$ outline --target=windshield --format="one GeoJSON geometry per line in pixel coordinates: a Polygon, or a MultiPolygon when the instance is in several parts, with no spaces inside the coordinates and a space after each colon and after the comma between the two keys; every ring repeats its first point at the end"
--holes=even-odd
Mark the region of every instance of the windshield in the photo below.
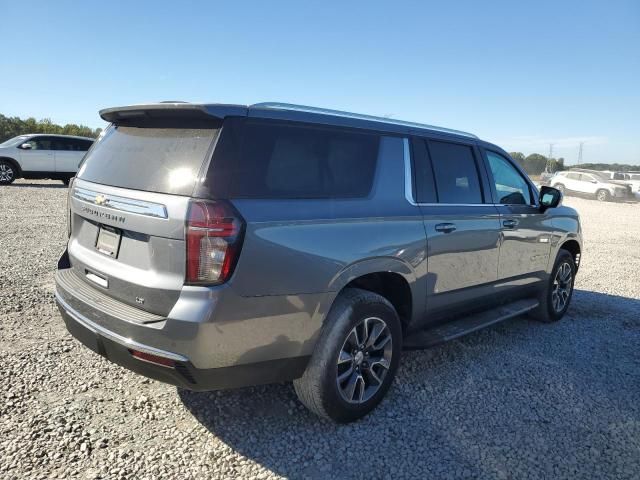
{"type": "Polygon", "coordinates": [[[21,143],[29,137],[25,135],[21,135],[9,139],[2,143],[0,143],[0,148],[3,147],[9,147],[17,145],[21,143]]]}
{"type": "Polygon", "coordinates": [[[171,194],[188,195],[192,193],[198,174],[217,131],[216,129],[162,128],[143,128],[123,126],[115,126],[108,129],[102,137],[87,154],[78,174],[78,178],[96,183],[132,189],[171,194]]]}

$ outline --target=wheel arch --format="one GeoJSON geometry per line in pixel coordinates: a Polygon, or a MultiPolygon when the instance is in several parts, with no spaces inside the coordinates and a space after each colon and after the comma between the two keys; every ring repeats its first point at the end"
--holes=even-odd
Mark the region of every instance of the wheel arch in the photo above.
{"type": "Polygon", "coordinates": [[[569,251],[573,257],[576,266],[576,270],[579,268],[581,256],[581,247],[578,241],[574,239],[568,239],[561,244],[560,249],[563,249],[569,251]]]}
{"type": "Polygon", "coordinates": [[[330,289],[334,293],[323,310],[327,313],[337,297],[345,288],[358,288],[376,293],[386,298],[394,307],[398,313],[404,332],[408,328],[412,321],[419,303],[412,287],[416,285],[416,275],[412,268],[404,262],[396,258],[384,257],[357,262],[342,270],[331,282],[330,289]]]}
{"type": "Polygon", "coordinates": [[[12,165],[16,170],[16,178],[22,177],[22,169],[18,161],[11,157],[1,156],[0,155],[0,160],[2,160],[6,161],[12,165]]]}

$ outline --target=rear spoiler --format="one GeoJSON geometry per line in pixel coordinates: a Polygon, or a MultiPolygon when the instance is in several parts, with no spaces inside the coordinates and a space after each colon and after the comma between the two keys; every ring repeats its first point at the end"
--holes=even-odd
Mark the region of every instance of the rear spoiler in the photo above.
{"type": "Polygon", "coordinates": [[[166,119],[179,120],[198,120],[202,121],[221,120],[228,116],[247,116],[247,106],[228,104],[195,104],[183,102],[167,102],[165,103],[145,104],[120,107],[114,107],[100,110],[99,114],[102,119],[111,123],[145,123],[149,121],[166,119]]]}

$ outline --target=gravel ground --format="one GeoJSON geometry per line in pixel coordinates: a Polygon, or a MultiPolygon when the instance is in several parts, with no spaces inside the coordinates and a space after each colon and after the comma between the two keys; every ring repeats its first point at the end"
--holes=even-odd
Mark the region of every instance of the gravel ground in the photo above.
{"type": "Polygon", "coordinates": [[[20,182],[0,189],[0,375],[0,478],[275,478],[585,478],[640,478],[640,262],[640,205],[602,203],[569,197],[565,202],[581,211],[586,246],[572,306],[563,322],[544,326],[522,317],[428,351],[407,353],[388,397],[372,415],[356,424],[337,426],[314,417],[299,404],[290,384],[212,393],[192,393],[136,376],[90,352],[67,334],[53,302],[53,271],[65,241],[65,190],[59,182],[20,182]]]}

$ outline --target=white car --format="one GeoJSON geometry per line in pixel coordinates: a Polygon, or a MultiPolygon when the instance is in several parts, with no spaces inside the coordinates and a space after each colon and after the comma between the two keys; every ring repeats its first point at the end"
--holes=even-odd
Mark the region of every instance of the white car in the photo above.
{"type": "Polygon", "coordinates": [[[626,175],[629,175],[629,183],[631,184],[634,195],[637,200],[640,200],[640,173],[632,172],[630,172],[626,175]]]}
{"type": "Polygon", "coordinates": [[[615,183],[609,180],[604,176],[594,172],[572,171],[563,171],[555,174],[550,183],[551,186],[565,193],[570,193],[586,195],[595,197],[598,201],[621,200],[626,199],[631,197],[631,187],[627,185],[615,183]]]}
{"type": "Polygon", "coordinates": [[[16,178],[48,178],[62,180],[66,185],[77,171],[78,167],[86,152],[91,146],[94,140],[86,137],[40,134],[19,135],[0,144],[0,185],[11,184],[16,178]]]}
{"type": "Polygon", "coordinates": [[[626,184],[630,185],[633,193],[636,199],[640,200],[640,173],[636,172],[606,172],[613,180],[618,180],[626,184]]]}

